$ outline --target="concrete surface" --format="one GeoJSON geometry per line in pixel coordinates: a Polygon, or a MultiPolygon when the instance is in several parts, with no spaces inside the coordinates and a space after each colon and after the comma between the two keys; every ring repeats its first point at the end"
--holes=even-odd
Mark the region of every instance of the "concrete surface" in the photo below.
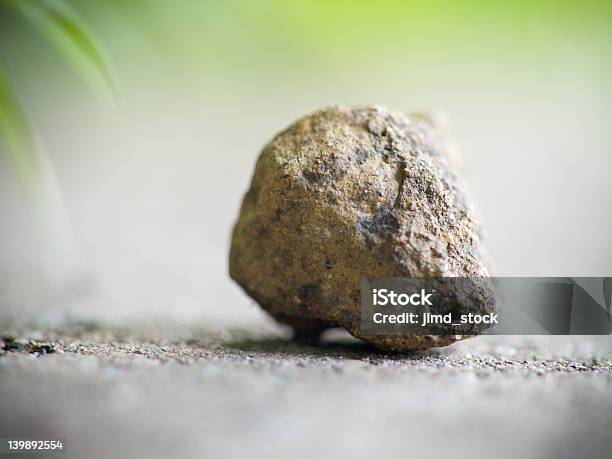
{"type": "Polygon", "coordinates": [[[88,322],[53,328],[23,327],[8,323],[0,325],[3,346],[0,357],[0,437],[21,436],[64,440],[67,448],[51,457],[206,457],[403,457],[608,457],[612,430],[612,337],[480,337],[442,349],[403,355],[383,354],[340,333],[329,332],[321,343],[295,343],[279,329],[212,331],[202,326],[166,322],[116,326],[88,322]]]}

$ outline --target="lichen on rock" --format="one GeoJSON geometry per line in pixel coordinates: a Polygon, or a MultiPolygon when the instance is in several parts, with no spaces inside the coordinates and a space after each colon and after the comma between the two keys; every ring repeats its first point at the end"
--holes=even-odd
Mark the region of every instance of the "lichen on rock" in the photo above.
{"type": "Polygon", "coordinates": [[[339,325],[355,336],[384,349],[406,351],[450,344],[458,338],[454,336],[361,336],[360,331],[360,283],[362,277],[479,277],[490,275],[481,258],[479,224],[452,163],[452,144],[442,130],[426,117],[405,115],[374,106],[325,108],[302,118],[280,133],[264,148],[257,162],[251,185],[245,196],[232,237],[230,256],[230,275],[264,309],[279,321],[293,326],[297,334],[311,334],[339,325]]]}

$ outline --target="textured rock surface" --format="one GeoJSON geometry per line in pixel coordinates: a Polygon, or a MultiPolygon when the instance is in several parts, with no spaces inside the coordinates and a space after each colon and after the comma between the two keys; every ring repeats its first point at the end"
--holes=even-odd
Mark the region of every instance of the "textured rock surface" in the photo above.
{"type": "Polygon", "coordinates": [[[304,117],[276,136],[264,149],[258,160],[251,186],[244,199],[239,218],[234,229],[230,257],[230,275],[267,311],[279,321],[292,325],[298,334],[315,333],[328,327],[342,326],[355,336],[382,348],[403,351],[446,345],[457,339],[453,336],[361,336],[360,331],[360,281],[363,276],[380,277],[390,276],[419,277],[443,276],[464,277],[487,276],[489,272],[480,260],[478,224],[452,167],[450,142],[432,122],[422,117],[410,117],[375,107],[330,107],[304,117]]]}

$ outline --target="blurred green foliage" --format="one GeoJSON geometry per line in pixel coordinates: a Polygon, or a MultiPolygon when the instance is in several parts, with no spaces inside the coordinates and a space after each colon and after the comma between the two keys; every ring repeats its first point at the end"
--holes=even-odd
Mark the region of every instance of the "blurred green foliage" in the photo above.
{"type": "MultiPolygon", "coordinates": [[[[25,18],[42,36],[64,56],[65,60],[80,72],[98,94],[104,94],[112,91],[113,83],[109,66],[93,36],[68,4],[60,0],[0,0],[0,6],[2,14],[10,13],[25,18]]],[[[35,134],[27,119],[26,112],[11,84],[6,66],[1,66],[0,71],[0,135],[3,140],[16,172],[30,191],[37,189],[44,170],[40,165],[40,153],[36,148],[35,134]]]]}
{"type": "Polygon", "coordinates": [[[562,42],[567,39],[609,32],[612,4],[609,0],[517,0],[510,2],[479,0],[288,0],[219,0],[170,2],[166,0],[108,0],[102,3],[95,0],[81,0],[77,5],[89,18],[101,17],[100,27],[116,27],[111,18],[127,18],[133,27],[148,27],[157,45],[174,53],[199,55],[208,51],[226,52],[227,60],[236,58],[229,51],[245,54],[259,48],[266,54],[278,53],[284,57],[298,54],[301,60],[312,51],[323,57],[357,53],[364,48],[382,53],[392,51],[418,52],[442,42],[455,49],[473,41],[494,47],[520,47],[538,40],[562,42]]]}
{"type": "Polygon", "coordinates": [[[92,85],[94,89],[102,93],[113,87],[109,64],[94,36],[67,3],[59,0],[15,0],[11,2],[47,40],[49,44],[54,45],[61,53],[67,62],[80,72],[87,82],[92,85]]]}
{"type": "MultiPolygon", "coordinates": [[[[179,2],[164,0],[74,0],[0,0],[0,60],[4,56],[12,77],[12,87],[30,91],[22,94],[31,106],[46,96],[55,103],[64,102],[78,89],[55,61],[55,55],[61,55],[98,94],[107,94],[117,81],[96,37],[100,37],[113,54],[113,60],[121,70],[121,82],[134,92],[152,81],[162,84],[153,87],[164,91],[180,89],[183,82],[189,78],[188,92],[206,88],[221,96],[242,89],[244,97],[268,83],[293,82],[321,75],[341,80],[354,78],[356,72],[379,72],[402,79],[411,74],[434,75],[438,72],[463,70],[465,79],[486,75],[508,74],[513,78],[542,74],[541,82],[552,72],[573,71],[564,64],[587,67],[595,79],[607,74],[612,62],[609,58],[612,46],[612,3],[608,0],[519,0],[508,2],[477,0],[256,0],[183,0],[179,2]],[[19,17],[27,20],[56,51],[47,55],[44,44],[28,38],[33,29],[17,21],[19,17]],[[63,91],[52,100],[49,87],[63,91]]],[[[7,107],[18,107],[14,89],[7,107]]],[[[610,82],[595,81],[607,90],[610,82]]],[[[21,115],[13,115],[13,119],[26,119],[21,115]]]]}
{"type": "Polygon", "coordinates": [[[29,190],[35,189],[38,183],[37,175],[38,171],[34,143],[33,135],[24,112],[16,96],[8,79],[6,70],[2,67],[0,70],[0,135],[3,140],[10,158],[18,175],[24,182],[29,190]]]}

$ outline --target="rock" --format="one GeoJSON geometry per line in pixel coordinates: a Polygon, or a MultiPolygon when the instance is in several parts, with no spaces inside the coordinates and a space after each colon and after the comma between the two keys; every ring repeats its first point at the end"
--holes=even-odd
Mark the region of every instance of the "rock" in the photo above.
{"type": "Polygon", "coordinates": [[[363,336],[360,332],[360,282],[362,277],[430,277],[435,276],[472,277],[489,275],[480,255],[478,222],[453,168],[451,142],[433,122],[422,116],[408,116],[372,106],[326,108],[302,118],[280,133],[266,146],[258,159],[250,188],[246,194],[233,232],[230,255],[230,276],[277,321],[291,325],[298,335],[314,335],[327,328],[341,326],[358,338],[387,350],[408,351],[450,344],[460,338],[455,336],[363,336]]]}

